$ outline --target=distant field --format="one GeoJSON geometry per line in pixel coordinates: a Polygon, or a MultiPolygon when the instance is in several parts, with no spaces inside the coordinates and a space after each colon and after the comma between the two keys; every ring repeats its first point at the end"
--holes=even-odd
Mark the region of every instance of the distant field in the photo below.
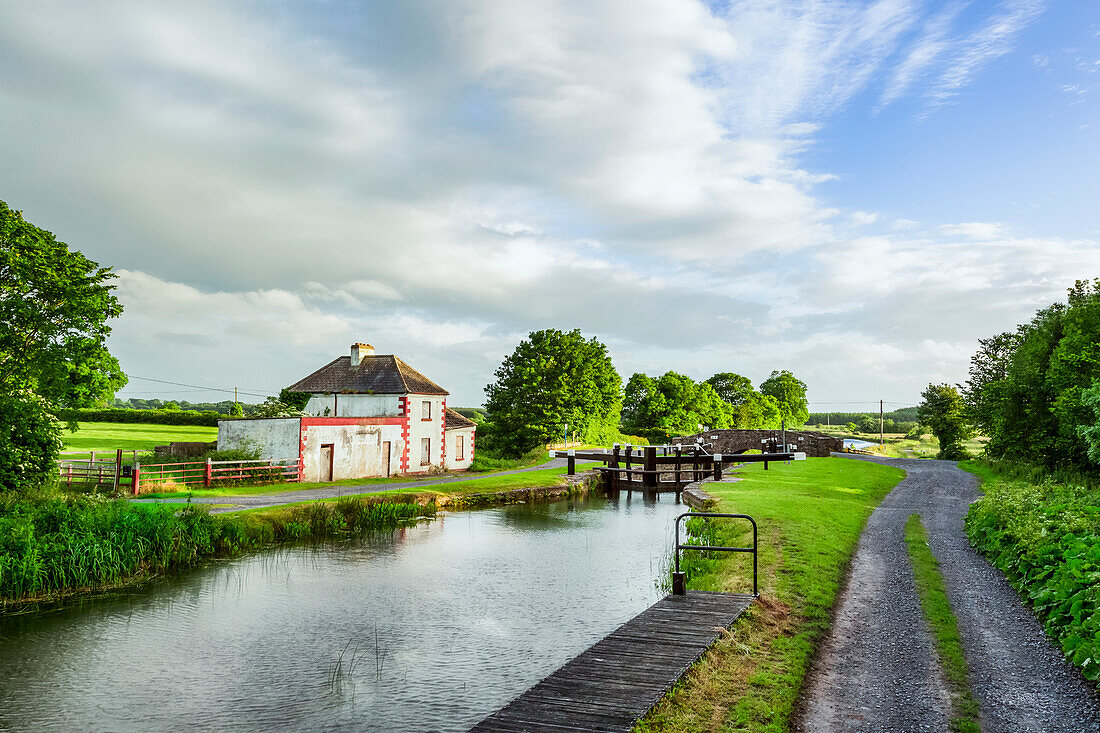
{"type": "Polygon", "coordinates": [[[63,436],[64,446],[63,451],[107,451],[119,449],[130,450],[152,449],[153,447],[175,441],[212,441],[217,439],[217,427],[177,425],[163,425],[132,423],[107,423],[85,422],[78,424],[78,430],[71,433],[66,431],[63,436]]]}

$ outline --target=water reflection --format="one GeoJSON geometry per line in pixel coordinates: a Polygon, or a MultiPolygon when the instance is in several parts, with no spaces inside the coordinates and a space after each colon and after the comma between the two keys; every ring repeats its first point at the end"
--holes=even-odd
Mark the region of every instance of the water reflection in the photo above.
{"type": "Polygon", "coordinates": [[[217,563],[134,592],[77,603],[49,613],[0,620],[0,729],[171,730],[186,727],[225,730],[317,730],[462,731],[657,599],[654,583],[671,541],[671,519],[680,510],[669,495],[654,503],[623,494],[616,502],[597,499],[523,505],[445,515],[432,522],[339,544],[278,549],[239,560],[217,563]]]}

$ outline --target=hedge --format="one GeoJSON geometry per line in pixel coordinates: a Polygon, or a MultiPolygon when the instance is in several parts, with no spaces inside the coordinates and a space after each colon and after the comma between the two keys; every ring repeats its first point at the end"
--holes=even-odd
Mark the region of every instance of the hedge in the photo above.
{"type": "Polygon", "coordinates": [[[966,529],[972,545],[1002,571],[1027,605],[1031,607],[1068,659],[1080,668],[1088,680],[1100,684],[1100,491],[1078,483],[1059,483],[1047,478],[1037,483],[998,476],[984,482],[985,496],[972,505],[966,518],[966,529]]]}
{"type": "Polygon", "coordinates": [[[62,409],[58,411],[57,418],[62,421],[128,423],[143,423],[169,425],[189,425],[217,427],[218,421],[226,419],[228,416],[212,411],[139,410],[131,409],[109,408],[105,409],[62,409]]]}

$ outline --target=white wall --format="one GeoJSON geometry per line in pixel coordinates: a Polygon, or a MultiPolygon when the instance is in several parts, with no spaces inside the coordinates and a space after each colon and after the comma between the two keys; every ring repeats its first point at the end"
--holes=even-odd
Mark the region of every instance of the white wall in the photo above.
{"type": "Polygon", "coordinates": [[[281,461],[293,461],[298,459],[300,419],[296,418],[270,418],[258,419],[221,420],[218,424],[218,450],[253,447],[258,448],[262,459],[281,461]]]}
{"type": "Polygon", "coordinates": [[[312,416],[343,417],[400,417],[399,395],[387,394],[333,394],[313,394],[303,410],[305,414],[312,416]],[[325,414],[326,407],[330,412],[325,414]]]}
{"type": "Polygon", "coordinates": [[[468,469],[472,463],[474,452],[474,445],[475,427],[452,429],[446,430],[447,450],[445,469],[450,470],[461,470],[468,469]],[[457,460],[456,455],[457,437],[462,435],[463,445],[463,460],[457,460]]]}
{"type": "Polygon", "coordinates": [[[432,467],[443,468],[443,424],[442,419],[446,397],[440,396],[412,395],[407,395],[409,407],[409,460],[407,474],[428,472],[432,467]],[[421,465],[422,438],[430,438],[430,465],[421,465]],[[423,402],[431,402],[431,420],[422,420],[423,402]]]}
{"type": "Polygon", "coordinates": [[[385,442],[390,441],[390,475],[400,474],[400,459],[403,446],[400,425],[308,425],[306,429],[305,441],[302,447],[303,481],[320,481],[322,477],[321,446],[325,444],[333,444],[333,480],[382,476],[384,464],[382,450],[385,442]]]}

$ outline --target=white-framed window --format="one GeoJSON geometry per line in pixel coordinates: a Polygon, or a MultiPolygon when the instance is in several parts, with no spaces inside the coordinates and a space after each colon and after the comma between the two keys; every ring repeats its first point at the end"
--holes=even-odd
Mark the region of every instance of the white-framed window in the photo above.
{"type": "Polygon", "coordinates": [[[430,438],[422,438],[421,443],[422,452],[421,459],[421,466],[431,465],[431,442],[430,438]]]}
{"type": "Polygon", "coordinates": [[[464,460],[464,435],[456,435],[455,452],[455,459],[459,461],[464,460]]]}
{"type": "Polygon", "coordinates": [[[432,403],[428,400],[423,400],[422,403],[422,420],[426,421],[431,420],[432,416],[432,403]]]}

